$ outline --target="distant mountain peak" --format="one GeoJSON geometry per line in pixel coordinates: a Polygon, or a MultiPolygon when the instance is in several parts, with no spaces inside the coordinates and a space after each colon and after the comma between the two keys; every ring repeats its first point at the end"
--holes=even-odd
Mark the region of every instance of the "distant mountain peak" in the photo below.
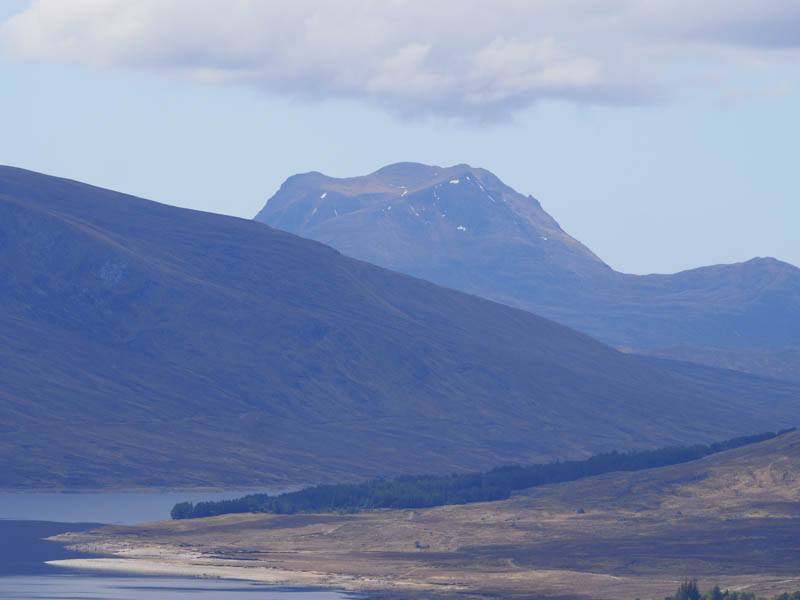
{"type": "Polygon", "coordinates": [[[447,168],[433,165],[426,165],[421,163],[411,162],[398,162],[383,167],[374,172],[372,176],[386,177],[391,178],[398,178],[406,177],[414,179],[426,178],[435,178],[442,172],[457,169],[470,169],[470,165],[462,164],[447,168]]]}
{"type": "Polygon", "coordinates": [[[403,162],[386,166],[366,176],[338,179],[315,173],[291,177],[258,214],[255,220],[330,245],[349,256],[541,314],[615,345],[645,348],[665,347],[685,343],[705,346],[800,347],[800,269],[773,258],[758,257],[739,264],[707,266],[670,275],[633,276],[613,271],[585,246],[562,229],[533,196],[518,193],[489,171],[462,163],[449,167],[403,162]]]}
{"type": "Polygon", "coordinates": [[[770,267],[783,269],[798,270],[798,267],[784,261],[782,261],[774,257],[753,257],[742,264],[747,264],[765,267],[770,267]]]}
{"type": "MultiPolygon", "coordinates": [[[[532,195],[524,196],[505,184],[490,171],[463,163],[448,167],[402,162],[386,166],[366,176],[347,178],[335,178],[316,173],[294,176],[287,180],[256,217],[257,221],[332,245],[343,252],[399,271],[410,272],[413,265],[427,259],[429,241],[438,247],[438,252],[457,255],[466,253],[470,262],[502,261],[509,253],[546,272],[554,262],[565,265],[579,277],[609,269],[596,255],[565,232],[532,195]],[[365,246],[371,249],[366,256],[362,251],[365,246]]],[[[444,282],[458,288],[458,280],[444,282]]]]}

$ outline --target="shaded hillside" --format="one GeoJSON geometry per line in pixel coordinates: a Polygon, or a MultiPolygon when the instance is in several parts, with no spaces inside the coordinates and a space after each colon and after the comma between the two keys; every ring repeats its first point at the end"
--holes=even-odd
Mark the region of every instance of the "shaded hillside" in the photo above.
{"type": "Polygon", "coordinates": [[[276,515],[244,514],[103,528],[87,534],[66,534],[61,541],[119,557],[82,564],[85,568],[134,569],[141,559],[130,559],[137,547],[146,547],[146,557],[158,556],[164,568],[239,578],[277,578],[285,582],[336,586],[365,591],[394,592],[403,597],[537,598],[663,598],[687,578],[697,578],[703,590],[718,586],[772,596],[800,588],[800,431],[764,442],[722,452],[694,462],[630,473],[610,473],[573,482],[534,488],[504,501],[410,510],[378,510],[354,514],[276,515]]]}
{"type": "Polygon", "coordinates": [[[778,350],[759,348],[739,348],[674,346],[674,347],[654,349],[624,349],[625,352],[670,359],[676,361],[686,361],[709,366],[745,372],[770,378],[796,382],[800,382],[800,348],[786,348],[778,350]]]}
{"type": "Polygon", "coordinates": [[[723,389],[728,390],[736,390],[736,393],[744,395],[755,395],[765,392],[770,394],[785,395],[789,397],[793,395],[797,398],[798,384],[791,381],[773,379],[734,369],[707,366],[695,362],[666,359],[656,355],[651,356],[635,354],[631,356],[648,365],[667,372],[676,377],[697,386],[705,387],[710,391],[723,389]]]}
{"type": "Polygon", "coordinates": [[[444,168],[401,162],[364,177],[335,179],[316,172],[290,177],[257,216],[256,220],[330,245],[351,256],[451,287],[532,311],[575,328],[612,345],[652,349],[677,345],[775,349],[800,347],[800,269],[774,259],[760,258],[739,264],[710,266],[670,275],[635,276],[615,272],[579,242],[564,232],[533,197],[520,195],[488,171],[464,165],[444,168]]]}
{"type": "Polygon", "coordinates": [[[383,474],[485,469],[499,464],[581,456],[603,450],[702,441],[785,427],[800,420],[796,388],[764,386],[755,393],[722,383],[710,389],[652,367],[543,318],[346,258],[327,247],[250,221],[175,208],[66,180],[0,167],[0,300],[4,308],[0,317],[0,487],[179,485],[280,485],[350,479],[383,474]]]}

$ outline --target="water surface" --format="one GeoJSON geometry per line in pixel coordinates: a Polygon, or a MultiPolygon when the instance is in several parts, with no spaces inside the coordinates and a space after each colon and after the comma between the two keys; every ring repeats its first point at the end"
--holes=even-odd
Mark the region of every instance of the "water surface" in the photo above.
{"type": "Polygon", "coordinates": [[[51,536],[70,531],[82,531],[97,526],[97,524],[56,523],[39,521],[18,521],[0,520],[0,598],[2,598],[3,576],[51,574],[61,571],[55,567],[45,564],[45,560],[55,560],[73,558],[89,558],[93,555],[77,553],[66,549],[62,544],[44,539],[51,536]]]}
{"type": "Polygon", "coordinates": [[[125,493],[15,493],[0,494],[0,600],[176,600],[192,598],[199,600],[221,600],[231,598],[245,600],[347,600],[356,597],[345,592],[283,587],[239,581],[143,576],[120,576],[67,569],[46,564],[48,560],[92,557],[65,549],[61,544],[43,539],[63,532],[87,530],[102,523],[133,523],[168,518],[173,504],[182,501],[216,500],[239,497],[249,492],[187,492],[125,493]]]}
{"type": "Polygon", "coordinates": [[[59,574],[48,576],[22,576],[0,577],[0,598],[20,600],[87,600],[91,599],[114,600],[175,600],[194,598],[201,600],[222,600],[228,598],[240,598],[244,600],[347,600],[355,597],[340,592],[293,588],[270,587],[252,583],[179,578],[89,576],[81,574],[59,574]]]}
{"type": "MultiPolygon", "coordinates": [[[[64,522],[124,523],[128,524],[167,519],[173,506],[179,502],[186,501],[195,502],[207,500],[218,500],[238,498],[256,492],[251,491],[195,492],[122,492],[100,493],[0,493],[0,518],[4,519],[64,522]]],[[[270,494],[281,493],[271,489],[270,494]]]]}

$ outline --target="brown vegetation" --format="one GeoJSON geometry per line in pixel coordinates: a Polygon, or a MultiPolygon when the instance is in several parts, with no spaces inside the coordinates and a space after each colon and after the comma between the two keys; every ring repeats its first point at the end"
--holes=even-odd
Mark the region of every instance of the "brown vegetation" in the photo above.
{"type": "Polygon", "coordinates": [[[155,559],[179,572],[327,585],[378,592],[455,593],[480,596],[522,597],[664,598],[686,577],[697,578],[702,588],[719,586],[751,591],[767,596],[800,588],[800,431],[762,443],[726,452],[690,463],[641,472],[610,474],[574,482],[537,488],[506,501],[418,510],[383,510],[351,515],[231,515],[202,519],[104,528],[87,535],[68,534],[61,539],[88,549],[130,558],[105,565],[129,569],[138,559],[142,566],[155,559]]]}

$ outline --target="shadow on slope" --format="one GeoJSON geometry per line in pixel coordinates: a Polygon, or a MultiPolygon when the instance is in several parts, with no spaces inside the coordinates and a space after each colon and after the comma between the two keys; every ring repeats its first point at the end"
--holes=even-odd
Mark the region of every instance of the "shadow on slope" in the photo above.
{"type": "Polygon", "coordinates": [[[0,317],[0,487],[46,487],[272,485],[326,481],[414,471],[445,472],[580,456],[612,448],[661,446],[779,428],[800,415],[793,391],[770,394],[741,392],[733,387],[709,390],[649,366],[549,320],[343,257],[331,248],[249,221],[176,208],[62,179],[0,167],[0,299],[5,307],[0,317]]]}

